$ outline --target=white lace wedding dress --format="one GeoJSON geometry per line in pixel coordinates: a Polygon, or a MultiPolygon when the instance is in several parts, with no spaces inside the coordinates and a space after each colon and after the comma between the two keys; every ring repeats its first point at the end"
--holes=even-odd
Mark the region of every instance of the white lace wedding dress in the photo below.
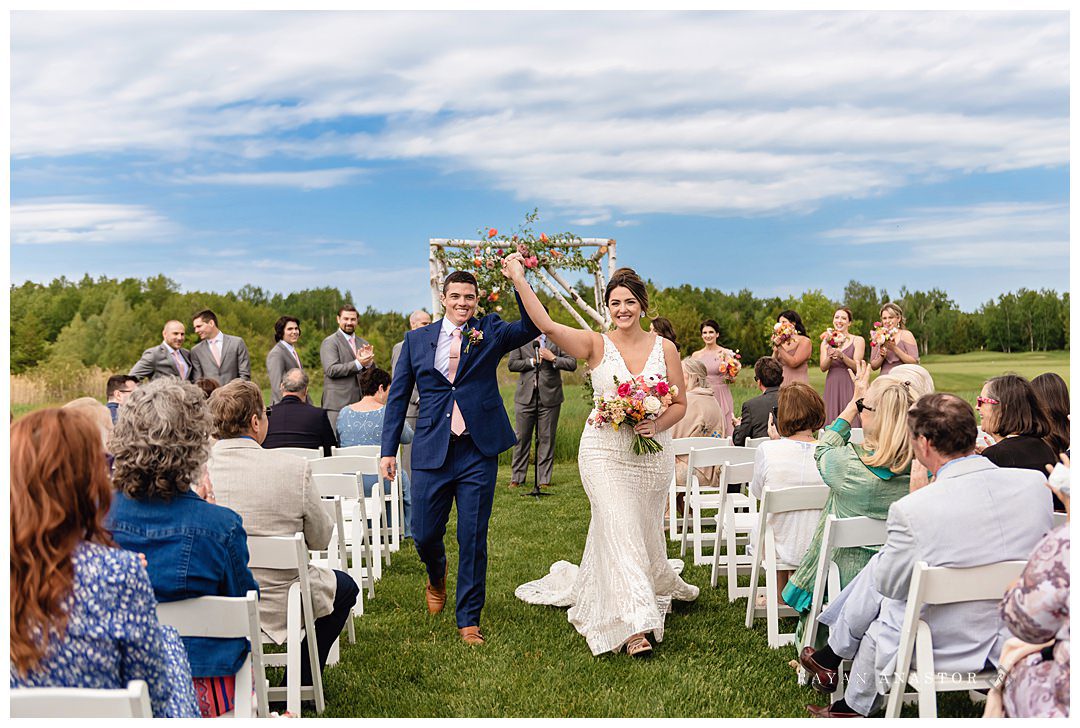
{"type": "MultiPolygon", "coordinates": [[[[672,598],[688,602],[697,598],[700,589],[683,581],[668,560],[662,525],[668,487],[674,467],[670,433],[666,431],[656,437],[666,448],[659,453],[638,456],[631,450],[632,427],[622,426],[617,432],[608,427],[600,429],[586,423],[579,450],[579,467],[583,485],[591,505],[590,525],[580,568],[563,560],[554,564],[546,577],[517,587],[515,595],[527,603],[569,607],[568,620],[585,637],[593,655],[619,650],[631,635],[651,632],[656,641],[663,641],[665,615],[670,611],[672,598]]],[[[591,375],[595,393],[615,390],[615,377],[621,382],[633,377],[615,345],[604,335],[604,356],[591,375]]],[[[667,376],[661,339],[658,335],[641,375],[667,376]]]]}

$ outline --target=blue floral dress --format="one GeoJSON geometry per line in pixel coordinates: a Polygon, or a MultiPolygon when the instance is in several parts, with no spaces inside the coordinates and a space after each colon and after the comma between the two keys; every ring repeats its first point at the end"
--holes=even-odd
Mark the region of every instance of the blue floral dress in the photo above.
{"type": "Polygon", "coordinates": [[[186,651],[176,630],[158,624],[154,593],[147,573],[134,553],[83,541],[74,552],[74,587],[64,606],[69,616],[64,635],[51,635],[45,657],[29,675],[20,676],[12,664],[10,687],[69,687],[103,689],[123,689],[130,680],[141,679],[147,683],[154,717],[199,717],[186,651]]]}
{"type": "MultiPolygon", "coordinates": [[[[339,412],[336,426],[340,447],[347,447],[359,445],[380,445],[385,411],[385,407],[369,411],[358,411],[345,406],[339,412]]],[[[407,473],[401,469],[404,519],[404,538],[411,538],[411,484],[407,473]]],[[[412,442],[414,434],[409,424],[405,422],[400,440],[400,444],[408,444],[412,442]]],[[[375,476],[364,476],[365,495],[370,496],[376,480],[375,476]]],[[[389,494],[389,484],[384,484],[384,491],[389,494]]]]}

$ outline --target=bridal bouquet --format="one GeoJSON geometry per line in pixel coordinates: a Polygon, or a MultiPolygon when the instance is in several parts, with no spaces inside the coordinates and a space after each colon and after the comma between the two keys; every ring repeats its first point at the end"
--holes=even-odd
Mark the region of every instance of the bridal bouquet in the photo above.
{"type": "Polygon", "coordinates": [[[730,383],[734,382],[742,368],[740,350],[736,350],[731,355],[721,353],[719,370],[726,383],[730,383]]]}
{"type": "Polygon", "coordinates": [[[882,346],[888,341],[895,341],[899,335],[899,328],[895,327],[890,328],[885,326],[880,322],[874,322],[874,328],[871,334],[871,346],[882,346]]]}
{"type": "MultiPolygon", "coordinates": [[[[664,377],[641,376],[622,382],[613,377],[615,387],[594,398],[594,412],[587,422],[599,429],[609,424],[616,432],[621,424],[628,422],[632,426],[642,421],[656,419],[678,393],[678,388],[668,383],[664,377]]],[[[664,447],[654,439],[647,438],[635,433],[632,446],[634,453],[638,455],[661,452],[664,447]]]]}
{"type": "Polygon", "coordinates": [[[821,335],[822,340],[830,347],[836,349],[840,349],[844,343],[845,339],[844,333],[828,327],[821,335]]]}
{"type": "Polygon", "coordinates": [[[771,336],[771,341],[774,346],[781,346],[785,343],[793,338],[797,333],[794,325],[787,323],[783,323],[777,322],[773,328],[773,333],[771,336]]]}

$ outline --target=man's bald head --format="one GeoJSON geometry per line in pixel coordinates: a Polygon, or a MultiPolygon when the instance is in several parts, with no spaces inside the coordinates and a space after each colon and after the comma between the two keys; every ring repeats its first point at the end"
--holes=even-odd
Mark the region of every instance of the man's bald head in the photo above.
{"type": "Polygon", "coordinates": [[[409,320],[410,330],[415,330],[421,327],[429,325],[431,322],[431,316],[423,308],[410,313],[409,320]]]}

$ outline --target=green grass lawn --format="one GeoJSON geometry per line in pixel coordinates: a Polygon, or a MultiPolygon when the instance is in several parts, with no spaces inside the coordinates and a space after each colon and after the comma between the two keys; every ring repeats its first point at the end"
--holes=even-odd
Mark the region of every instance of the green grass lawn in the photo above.
{"type": "MultiPolygon", "coordinates": [[[[325,672],[327,717],[804,717],[806,703],[824,703],[823,696],[798,684],[789,663],[795,648],[768,649],[763,619],[751,631],[744,627],[745,599],[728,604],[724,582],[712,590],[707,567],[688,567],[683,577],[703,590],[699,599],[668,616],[665,637],[650,661],[637,661],[618,653],[593,658],[584,640],[566,620],[566,610],[525,604],[512,596],[516,585],[542,576],[556,559],[579,562],[588,527],[589,504],[578,478],[577,464],[557,464],[552,497],[536,501],[505,488],[510,473],[502,468],[490,525],[487,600],[481,624],[489,643],[476,649],[463,645],[457,635],[453,609],[456,550],[453,513],[446,539],[451,564],[447,610],[435,617],[427,615],[423,600],[424,570],[410,542],[393,558],[363,616],[356,620],[357,645],[342,644],[342,661],[325,672]]],[[[940,716],[974,716],[982,713],[962,693],[940,697],[940,716]]],[[[677,544],[668,553],[678,556],[677,544]]]]}

